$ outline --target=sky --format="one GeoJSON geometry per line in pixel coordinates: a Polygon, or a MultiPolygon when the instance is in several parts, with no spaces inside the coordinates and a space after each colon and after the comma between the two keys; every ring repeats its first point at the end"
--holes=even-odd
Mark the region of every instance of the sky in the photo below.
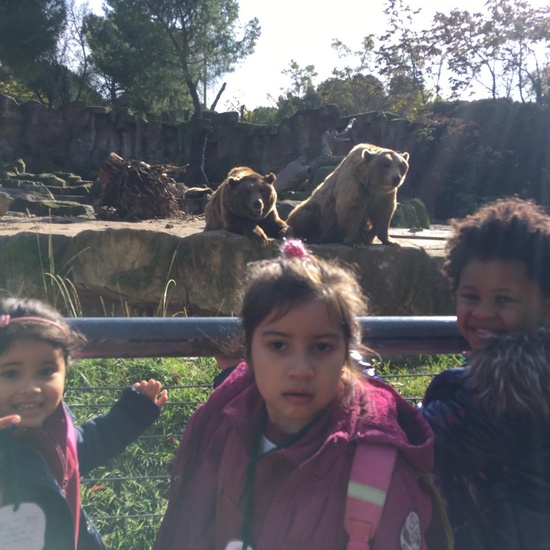
{"type": "MultiPolygon", "coordinates": [[[[276,98],[292,86],[289,77],[281,73],[289,67],[292,59],[302,68],[313,64],[318,75],[313,84],[318,84],[332,75],[332,71],[340,62],[331,44],[336,37],[354,51],[359,50],[364,37],[370,34],[380,34],[387,26],[383,11],[386,0],[338,0],[332,4],[315,0],[238,0],[241,23],[245,23],[254,17],[258,18],[262,31],[253,54],[240,63],[234,72],[227,75],[207,95],[207,103],[211,104],[223,82],[226,82],[226,89],[217,107],[218,111],[233,110],[240,105],[245,105],[250,111],[259,106],[275,106],[276,98]]],[[[421,7],[426,23],[422,26],[428,27],[435,10],[447,13],[457,7],[462,10],[479,11],[484,0],[408,0],[408,4],[414,8],[421,7]]],[[[90,7],[101,13],[102,0],[88,0],[90,7]]],[[[548,0],[529,0],[533,8],[549,4],[548,0]]]]}

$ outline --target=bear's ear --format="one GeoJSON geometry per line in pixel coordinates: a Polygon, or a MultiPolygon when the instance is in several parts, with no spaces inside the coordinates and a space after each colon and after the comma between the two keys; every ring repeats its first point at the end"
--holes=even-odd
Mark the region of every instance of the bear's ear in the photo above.
{"type": "Polygon", "coordinates": [[[410,157],[410,154],[407,152],[399,152],[398,154],[402,156],[406,161],[408,161],[410,157]]]}
{"type": "Polygon", "coordinates": [[[238,184],[240,181],[240,179],[232,177],[229,177],[227,181],[228,185],[233,188],[235,188],[238,184]]]}
{"type": "Polygon", "coordinates": [[[276,175],[272,172],[270,173],[265,175],[264,178],[265,183],[269,184],[273,184],[276,179],[276,175]]]}
{"type": "Polygon", "coordinates": [[[362,152],[361,157],[364,162],[368,163],[376,154],[377,153],[372,152],[367,149],[364,149],[362,152]]]}

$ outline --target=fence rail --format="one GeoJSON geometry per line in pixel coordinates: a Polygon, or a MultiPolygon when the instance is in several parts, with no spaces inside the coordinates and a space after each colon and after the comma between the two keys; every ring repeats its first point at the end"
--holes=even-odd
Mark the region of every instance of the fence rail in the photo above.
{"type": "MultiPolygon", "coordinates": [[[[68,320],[72,326],[81,331],[88,339],[88,345],[80,352],[79,357],[131,358],[142,357],[189,357],[227,355],[227,344],[238,340],[241,334],[239,320],[234,317],[193,317],[149,318],[76,318],[68,320]]],[[[431,316],[427,317],[360,317],[364,335],[363,343],[381,355],[454,354],[465,350],[465,344],[456,329],[456,316],[431,316]]]]}

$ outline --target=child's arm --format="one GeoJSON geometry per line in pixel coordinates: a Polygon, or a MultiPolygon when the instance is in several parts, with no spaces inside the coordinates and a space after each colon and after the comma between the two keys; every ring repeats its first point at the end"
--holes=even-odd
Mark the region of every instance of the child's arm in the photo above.
{"type": "Polygon", "coordinates": [[[167,401],[167,390],[161,390],[161,384],[154,380],[138,382],[131,387],[124,390],[121,396],[108,413],[84,424],[77,429],[80,473],[84,474],[124,451],[126,447],[137,439],[158,418],[161,409],[167,401]]]}

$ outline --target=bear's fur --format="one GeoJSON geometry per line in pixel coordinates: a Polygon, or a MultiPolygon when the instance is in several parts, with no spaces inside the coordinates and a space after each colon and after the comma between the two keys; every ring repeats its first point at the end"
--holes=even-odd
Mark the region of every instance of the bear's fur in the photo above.
{"type": "Polygon", "coordinates": [[[397,206],[397,190],[403,183],[408,170],[409,153],[399,153],[393,150],[366,143],[362,143],[355,146],[336,168],[314,191],[311,196],[299,205],[290,214],[286,222],[293,228],[295,237],[304,239],[311,243],[329,243],[342,242],[347,245],[360,246],[371,244],[376,235],[384,245],[398,245],[388,237],[389,224],[397,206]]]}
{"type": "Polygon", "coordinates": [[[275,174],[270,173],[263,176],[247,167],[235,167],[229,171],[226,178],[212,196],[205,209],[205,231],[224,229],[247,237],[261,246],[267,246],[269,238],[281,238],[292,235],[290,227],[279,216],[276,208],[277,194],[273,184],[276,178],[275,174]]]}

